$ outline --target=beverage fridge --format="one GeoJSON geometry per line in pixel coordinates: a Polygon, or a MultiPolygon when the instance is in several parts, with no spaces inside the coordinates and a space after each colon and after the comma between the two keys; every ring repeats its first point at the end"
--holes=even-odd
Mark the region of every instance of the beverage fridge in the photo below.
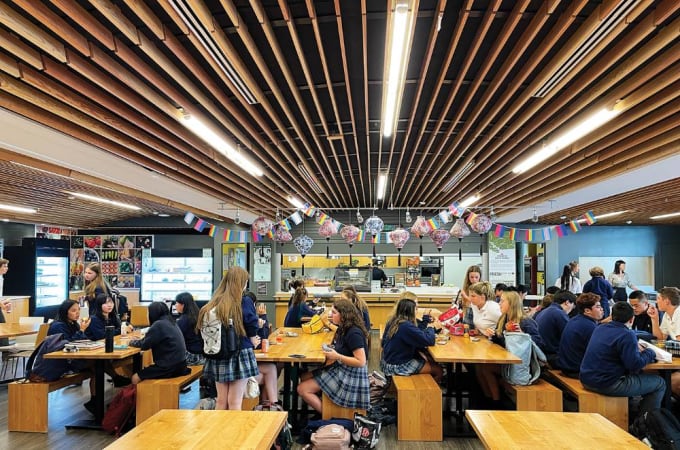
{"type": "Polygon", "coordinates": [[[23,238],[21,246],[11,246],[5,247],[5,256],[10,262],[10,269],[5,276],[4,289],[4,295],[30,295],[29,310],[29,315],[34,315],[36,308],[59,305],[68,298],[68,281],[69,241],[37,238],[23,238]]]}
{"type": "Polygon", "coordinates": [[[176,295],[182,292],[190,292],[196,301],[209,301],[213,292],[213,260],[211,247],[203,249],[179,249],[175,250],[159,249],[152,249],[149,256],[144,256],[142,260],[141,295],[140,301],[174,301],[176,295]]]}

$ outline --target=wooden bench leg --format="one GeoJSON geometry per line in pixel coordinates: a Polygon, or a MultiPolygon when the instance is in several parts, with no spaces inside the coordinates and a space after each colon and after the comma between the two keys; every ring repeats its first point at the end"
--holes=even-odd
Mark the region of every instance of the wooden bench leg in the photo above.
{"type": "Polygon", "coordinates": [[[48,403],[49,385],[45,383],[10,383],[8,386],[8,431],[37,432],[47,433],[48,429],[48,403]]]}
{"type": "Polygon", "coordinates": [[[181,386],[177,384],[146,384],[142,382],[137,385],[136,410],[136,424],[138,425],[157,412],[163,409],[179,409],[179,393],[181,386]]]}
{"type": "Polygon", "coordinates": [[[343,407],[334,403],[325,393],[322,393],[322,419],[327,420],[333,418],[344,418],[354,420],[354,413],[358,412],[365,415],[367,411],[360,409],[356,409],[343,407]]]}
{"type": "Polygon", "coordinates": [[[589,412],[598,413],[627,432],[628,430],[628,397],[614,397],[596,394],[592,395],[582,394],[578,396],[579,412],[589,412]]]}
{"type": "Polygon", "coordinates": [[[398,440],[420,441],[443,441],[442,404],[442,393],[440,388],[430,375],[427,375],[415,375],[407,377],[395,376],[393,381],[397,390],[398,411],[397,424],[397,434],[398,440]]]}

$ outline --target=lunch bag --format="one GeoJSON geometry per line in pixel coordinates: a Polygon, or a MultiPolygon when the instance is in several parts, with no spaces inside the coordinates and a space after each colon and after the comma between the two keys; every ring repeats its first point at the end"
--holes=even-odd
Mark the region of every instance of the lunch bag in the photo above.
{"type": "Polygon", "coordinates": [[[311,437],[311,441],[312,445],[315,450],[346,450],[350,449],[351,434],[343,425],[332,424],[320,427],[311,437]]]}
{"type": "Polygon", "coordinates": [[[313,334],[323,331],[324,325],[322,319],[319,315],[315,314],[308,323],[303,323],[301,327],[303,332],[309,334],[313,334]]]}
{"type": "Polygon", "coordinates": [[[680,450],[680,423],[676,418],[668,409],[662,408],[642,413],[638,416],[630,427],[630,433],[642,440],[647,439],[652,446],[654,450],[680,450]]]}

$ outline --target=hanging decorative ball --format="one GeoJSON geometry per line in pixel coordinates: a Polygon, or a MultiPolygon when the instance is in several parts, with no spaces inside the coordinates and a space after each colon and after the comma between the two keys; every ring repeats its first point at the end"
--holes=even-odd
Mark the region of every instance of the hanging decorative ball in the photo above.
{"type": "Polygon", "coordinates": [[[320,235],[328,240],[332,236],[336,235],[338,232],[336,223],[331,219],[327,219],[320,227],[318,233],[320,235]]]}
{"type": "Polygon", "coordinates": [[[410,234],[408,230],[401,228],[397,228],[388,234],[392,242],[397,249],[402,249],[410,238],[410,234]]]}
{"type": "Polygon", "coordinates": [[[253,231],[261,236],[265,236],[271,231],[273,226],[273,222],[263,216],[259,216],[251,225],[253,231]]]}
{"type": "Polygon", "coordinates": [[[358,236],[360,232],[359,228],[353,225],[347,225],[342,228],[340,232],[340,236],[344,239],[346,243],[351,244],[356,241],[358,236]]]}
{"type": "Polygon", "coordinates": [[[293,240],[293,238],[290,232],[280,225],[279,227],[276,227],[274,234],[274,240],[277,242],[286,243],[284,242],[289,242],[293,240]]]}
{"type": "Polygon", "coordinates": [[[489,217],[483,214],[479,214],[481,215],[476,216],[474,220],[472,221],[471,226],[472,230],[479,234],[484,234],[488,232],[492,226],[492,222],[489,217]]]}
{"type": "Polygon", "coordinates": [[[365,231],[369,233],[374,236],[380,233],[383,229],[384,223],[382,219],[374,215],[365,220],[364,227],[365,231]]]}
{"type": "Polygon", "coordinates": [[[431,230],[431,228],[427,222],[424,216],[418,216],[411,228],[411,232],[421,239],[424,236],[428,235],[431,230]]]}
{"type": "Polygon", "coordinates": [[[314,243],[313,239],[306,235],[301,235],[293,240],[293,243],[300,254],[304,257],[310,250],[314,243]]]}
{"type": "Polygon", "coordinates": [[[441,251],[442,248],[446,243],[449,239],[451,235],[448,231],[442,229],[433,230],[430,234],[430,237],[439,251],[441,251]]]}
{"type": "Polygon", "coordinates": [[[459,241],[470,234],[470,229],[462,218],[458,218],[450,231],[451,235],[459,239],[459,241]]]}

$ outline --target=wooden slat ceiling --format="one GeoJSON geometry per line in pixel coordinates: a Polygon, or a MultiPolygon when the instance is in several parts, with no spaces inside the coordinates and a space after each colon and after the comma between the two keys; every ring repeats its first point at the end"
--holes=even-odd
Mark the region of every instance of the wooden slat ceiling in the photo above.
{"type": "MultiPolygon", "coordinates": [[[[410,0],[417,17],[396,134],[384,139],[380,133],[386,37],[391,1],[253,0],[172,0],[192,11],[257,100],[249,105],[198,42],[168,0],[149,2],[129,0],[0,1],[0,106],[240,207],[257,212],[290,207],[285,197],[292,193],[324,209],[445,205],[479,191],[484,205],[531,206],[680,152],[680,3],[676,0],[639,0],[618,24],[542,98],[532,96],[606,16],[626,0],[410,0]],[[564,149],[530,173],[513,175],[512,168],[574,123],[605,107],[621,111],[617,118],[564,149]],[[178,107],[207,120],[265,170],[262,179],[250,176],[178,123],[178,107]],[[389,172],[390,182],[386,201],[375,200],[375,181],[379,172],[389,172]],[[474,160],[474,165],[449,192],[441,190],[451,176],[474,160]],[[319,181],[320,191],[314,191],[300,174],[301,165],[319,181]]],[[[614,198],[544,215],[541,221],[592,209],[603,215],[626,201],[614,198]]],[[[649,205],[607,223],[645,222],[644,215],[662,212],[649,205]]],[[[48,189],[13,194],[34,204],[51,199],[48,189]]],[[[678,190],[664,198],[664,211],[680,211],[678,190]]],[[[6,176],[17,168],[2,163],[0,176],[6,176]]],[[[631,202],[631,195],[648,195],[645,189],[620,195],[631,202]]],[[[67,216],[56,215],[44,221],[63,224],[67,216]]],[[[102,215],[91,214],[83,223],[95,225],[102,215]]],[[[645,197],[635,198],[633,204],[647,203],[645,197]]],[[[662,185],[648,188],[654,192],[665,190],[662,185]]]]}

